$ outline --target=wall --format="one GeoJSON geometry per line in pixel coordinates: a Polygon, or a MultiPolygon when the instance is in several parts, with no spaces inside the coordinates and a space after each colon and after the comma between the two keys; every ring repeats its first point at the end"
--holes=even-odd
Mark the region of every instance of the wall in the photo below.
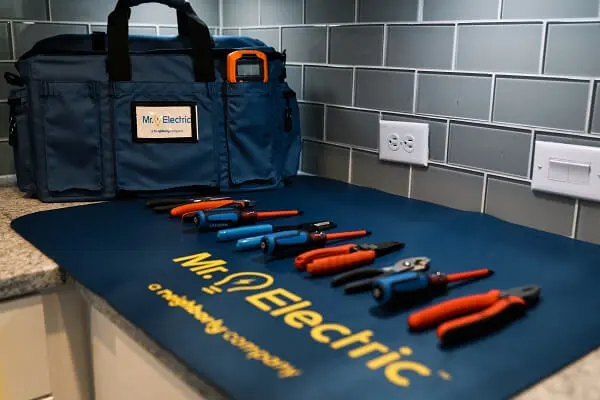
{"type": "Polygon", "coordinates": [[[304,171],[461,209],[487,213],[512,222],[563,235],[600,243],[600,207],[593,203],[531,192],[529,185],[532,165],[532,152],[536,141],[545,140],[597,145],[600,132],[600,100],[597,95],[600,60],[597,50],[600,25],[598,0],[265,0],[223,0],[223,32],[240,33],[262,38],[275,46],[287,49],[290,81],[300,98],[304,136],[302,167],[304,171]],[[379,119],[425,122],[430,124],[430,167],[423,168],[380,162],[377,155],[379,119]]]}
{"type": "MultiPolygon", "coordinates": [[[[503,219],[562,235],[600,243],[600,207],[594,203],[532,192],[529,186],[534,145],[540,140],[600,145],[600,98],[596,102],[600,67],[596,38],[600,36],[600,0],[191,0],[198,14],[222,33],[254,36],[288,52],[288,80],[300,98],[304,140],[302,166],[304,171],[461,209],[488,213],[503,219]],[[377,156],[378,122],[381,118],[430,123],[430,167],[423,168],[380,162],[377,156]]],[[[0,70],[10,69],[10,61],[43,36],[67,32],[88,32],[92,26],[103,24],[113,2],[93,0],[28,0],[4,0],[0,8],[0,60],[0,70]]],[[[133,10],[134,32],[158,34],[174,32],[174,14],[158,5],[144,5],[133,10]]],[[[0,128],[0,175],[12,172],[12,163],[4,129],[0,128]]],[[[0,127],[6,127],[7,106],[0,101],[0,127]]],[[[0,100],[6,97],[6,87],[0,84],[0,100]]]]}

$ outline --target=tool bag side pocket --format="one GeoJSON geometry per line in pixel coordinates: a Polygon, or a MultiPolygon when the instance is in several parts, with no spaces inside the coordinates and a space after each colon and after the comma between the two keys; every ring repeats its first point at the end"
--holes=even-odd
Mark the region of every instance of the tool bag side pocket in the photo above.
{"type": "Polygon", "coordinates": [[[23,86],[10,92],[8,101],[9,107],[9,144],[12,148],[17,178],[17,184],[21,191],[31,194],[35,192],[35,177],[33,164],[30,131],[28,121],[28,94],[27,87],[23,86]]]}
{"type": "Polygon", "coordinates": [[[282,108],[280,112],[280,128],[278,131],[280,138],[281,148],[277,155],[280,157],[282,177],[284,179],[297,175],[299,167],[299,156],[301,149],[301,128],[300,123],[299,108],[295,91],[290,88],[286,82],[279,86],[282,108]]]}

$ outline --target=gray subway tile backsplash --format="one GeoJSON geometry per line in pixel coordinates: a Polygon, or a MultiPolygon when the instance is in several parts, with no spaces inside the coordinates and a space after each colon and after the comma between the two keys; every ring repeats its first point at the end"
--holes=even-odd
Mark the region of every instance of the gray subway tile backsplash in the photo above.
{"type": "Polygon", "coordinates": [[[496,82],[496,86],[493,117],[494,121],[578,131],[584,131],[589,86],[588,82],[541,79],[521,79],[506,77],[499,77],[496,82]]]}
{"type": "Polygon", "coordinates": [[[498,12],[498,0],[454,0],[450,1],[446,0],[423,0],[423,20],[428,21],[454,20],[496,19],[498,12]]]}
{"type": "MultiPolygon", "coordinates": [[[[7,139],[9,134],[8,129],[4,129],[4,127],[8,127],[9,121],[9,105],[6,103],[0,103],[0,128],[0,140],[3,139],[7,139]]],[[[0,175],[2,175],[1,171],[0,170],[0,175]]]]}
{"type": "Polygon", "coordinates": [[[410,168],[406,165],[379,160],[378,154],[357,150],[353,150],[352,155],[352,170],[351,183],[380,190],[386,192],[403,196],[408,196],[408,191],[410,168]]]}
{"type": "Polygon", "coordinates": [[[356,83],[355,105],[359,107],[401,112],[412,112],[413,102],[414,72],[367,69],[357,69],[356,74],[356,83]]]}
{"type": "Polygon", "coordinates": [[[3,0],[0,6],[0,19],[19,19],[40,20],[44,20],[48,19],[46,1],[38,0],[3,0]]]}
{"type": "Polygon", "coordinates": [[[287,60],[293,62],[302,62],[325,63],[327,50],[326,45],[326,40],[327,33],[325,27],[284,27],[282,30],[282,40],[281,47],[287,51],[287,60]]]}
{"type": "Polygon", "coordinates": [[[302,171],[308,173],[346,182],[348,181],[349,163],[349,149],[336,146],[319,143],[304,141],[302,151],[302,171]]]}
{"type": "Polygon", "coordinates": [[[489,116],[492,77],[489,76],[427,73],[419,73],[418,79],[417,113],[432,114],[465,118],[487,120],[489,116]]]}
{"type": "Polygon", "coordinates": [[[15,44],[15,57],[19,56],[30,49],[39,40],[52,36],[62,34],[69,34],[74,33],[79,34],[83,34],[87,33],[88,29],[87,25],[71,24],[32,23],[13,23],[13,28],[15,44]]]}
{"type": "Polygon", "coordinates": [[[286,65],[286,81],[289,87],[296,92],[296,98],[300,100],[303,99],[302,92],[302,67],[298,66],[286,65]]]}
{"type": "Polygon", "coordinates": [[[542,23],[535,24],[471,25],[458,25],[458,46],[456,56],[456,68],[460,70],[467,70],[497,72],[515,72],[538,73],[541,45],[542,23]]]}
{"type": "Polygon", "coordinates": [[[0,59],[8,60],[13,58],[11,50],[11,46],[10,43],[11,39],[10,32],[10,28],[9,24],[4,22],[0,22],[0,59]]]}
{"type": "Polygon", "coordinates": [[[455,164],[526,177],[529,170],[529,157],[531,138],[531,132],[526,130],[504,129],[481,125],[452,122],[450,126],[448,144],[448,162],[455,164]]]}
{"type": "Polygon", "coordinates": [[[244,26],[254,26],[259,25],[259,10],[258,6],[259,0],[222,0],[223,18],[223,26],[227,27],[244,26]]]}
{"type": "Polygon", "coordinates": [[[324,136],[324,105],[307,103],[300,103],[299,107],[301,128],[302,136],[316,139],[323,140],[324,136]]]}
{"type": "Polygon", "coordinates": [[[597,38],[600,37],[600,23],[589,23],[585,24],[549,24],[548,27],[544,73],[550,74],[596,76],[600,76],[600,54],[594,50],[597,46],[598,42],[597,38]]]}
{"type": "Polygon", "coordinates": [[[438,204],[449,207],[467,211],[480,211],[483,187],[483,175],[479,174],[440,167],[430,165],[429,167],[413,167],[413,172],[411,186],[411,197],[416,199],[438,204]]]}
{"type": "Polygon", "coordinates": [[[233,36],[237,36],[241,33],[239,33],[240,29],[238,28],[223,28],[222,31],[222,35],[233,36]]]}
{"type": "Polygon", "coordinates": [[[399,21],[417,21],[419,0],[358,0],[358,21],[363,22],[376,22],[399,21]]]}
{"type": "Polygon", "coordinates": [[[595,82],[594,87],[593,101],[592,110],[592,114],[591,131],[594,133],[600,133],[600,91],[599,93],[600,87],[600,82],[595,82]]]}
{"type": "Polygon", "coordinates": [[[581,201],[579,205],[579,210],[577,227],[576,238],[580,240],[597,244],[600,244],[600,231],[597,226],[600,226],[600,204],[588,201],[581,201]]]}
{"type": "Polygon", "coordinates": [[[330,28],[329,51],[329,62],[333,64],[368,65],[382,65],[383,41],[383,25],[368,25],[364,26],[357,25],[353,26],[335,26],[330,28]],[[356,43],[360,43],[359,47],[356,43]]]}
{"type": "Polygon", "coordinates": [[[383,117],[384,120],[398,121],[416,123],[427,123],[429,126],[429,159],[436,161],[445,161],[446,155],[447,122],[443,120],[439,120],[421,117],[417,117],[401,115],[388,114],[384,114],[383,117]]]}
{"type": "Polygon", "coordinates": [[[566,236],[571,234],[574,207],[574,200],[563,197],[532,191],[529,185],[525,183],[519,183],[490,177],[487,184],[486,213],[507,221],[527,226],[532,228],[566,236]]]}
{"type": "Polygon", "coordinates": [[[387,52],[386,65],[409,68],[449,69],[452,65],[454,34],[454,26],[447,25],[435,26],[424,25],[422,26],[410,26],[389,26],[387,46],[387,52]]]}
{"type": "Polygon", "coordinates": [[[0,174],[7,175],[14,174],[15,172],[13,159],[12,152],[12,147],[6,142],[0,142],[0,174]]]}
{"type": "Polygon", "coordinates": [[[598,14],[598,2],[595,0],[503,0],[502,18],[555,18],[596,17],[598,14]]]}
{"type": "MultiPolygon", "coordinates": [[[[152,26],[129,26],[128,31],[129,35],[136,35],[153,36],[157,36],[157,31],[156,27],[152,26]]],[[[107,25],[91,25],[91,32],[107,32],[107,25]]],[[[177,28],[161,27],[161,35],[171,35],[170,33],[168,34],[165,33],[165,29],[174,29],[173,35],[177,35],[177,28]]]]}
{"type": "Polygon", "coordinates": [[[317,102],[322,102],[340,105],[351,105],[352,99],[352,70],[348,68],[318,67],[306,66],[304,73],[304,81],[303,96],[305,100],[317,102]]]}
{"type": "Polygon", "coordinates": [[[276,49],[280,49],[279,36],[279,28],[259,28],[255,29],[241,29],[241,36],[246,36],[260,40],[264,42],[267,46],[271,46],[276,49]]]}
{"type": "Polygon", "coordinates": [[[261,0],[260,9],[260,21],[262,25],[275,25],[298,24],[302,24],[303,14],[303,4],[302,0],[261,0]]]}
{"type": "Polygon", "coordinates": [[[374,112],[348,109],[328,106],[326,109],[326,119],[325,136],[328,141],[374,149],[378,148],[379,122],[379,114],[374,112]]]}
{"type": "Polygon", "coordinates": [[[329,0],[325,1],[321,0],[305,0],[305,21],[307,24],[328,23],[343,23],[354,22],[355,18],[355,0],[329,0]]]}

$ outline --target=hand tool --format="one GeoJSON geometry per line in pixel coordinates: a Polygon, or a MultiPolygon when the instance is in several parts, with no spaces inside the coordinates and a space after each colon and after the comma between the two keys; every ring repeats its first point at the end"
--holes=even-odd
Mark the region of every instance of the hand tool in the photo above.
{"type": "Polygon", "coordinates": [[[494,272],[486,268],[450,274],[439,273],[439,272],[430,275],[420,272],[407,272],[385,276],[374,281],[372,293],[376,301],[381,305],[385,305],[391,302],[394,298],[409,295],[423,294],[434,295],[443,293],[448,287],[448,283],[481,278],[491,275],[494,272]]]}
{"type": "Polygon", "coordinates": [[[178,206],[195,203],[202,202],[225,200],[230,200],[230,197],[217,197],[207,196],[209,197],[187,198],[159,198],[151,199],[146,202],[146,207],[150,208],[156,212],[166,212],[178,206]]]}
{"type": "Polygon", "coordinates": [[[304,224],[290,229],[247,238],[244,238],[237,241],[236,246],[236,251],[245,251],[249,250],[260,249],[263,238],[274,238],[288,236],[294,233],[293,232],[298,230],[308,232],[316,232],[335,228],[336,224],[326,221],[318,224],[304,224]]]}
{"type": "Polygon", "coordinates": [[[444,343],[453,343],[476,336],[480,335],[492,328],[500,327],[524,314],[526,310],[539,300],[541,290],[539,286],[531,285],[502,291],[498,290],[491,290],[486,293],[466,296],[448,300],[413,313],[408,318],[408,326],[414,330],[422,330],[440,324],[437,328],[437,336],[444,343]]]}
{"type": "Polygon", "coordinates": [[[227,59],[227,79],[229,83],[246,82],[268,82],[268,66],[267,57],[264,52],[257,50],[237,50],[228,54],[227,59]]]}
{"type": "Polygon", "coordinates": [[[245,211],[234,209],[213,209],[215,210],[199,211],[193,215],[193,221],[200,230],[217,230],[244,225],[254,224],[257,220],[271,218],[287,217],[301,215],[302,211],[294,210],[268,211],[245,211]]]}
{"type": "Polygon", "coordinates": [[[244,200],[222,199],[224,200],[219,200],[199,202],[195,202],[178,206],[170,210],[170,215],[174,217],[185,217],[195,212],[215,209],[224,207],[241,208],[251,208],[255,206],[257,202],[250,200],[244,200]]]}
{"type": "Polygon", "coordinates": [[[350,244],[308,251],[296,257],[294,264],[297,269],[301,270],[305,270],[312,275],[328,275],[349,269],[371,264],[376,258],[404,248],[404,243],[398,242],[387,242],[376,244],[350,244]]]}
{"type": "MultiPolygon", "coordinates": [[[[277,232],[296,230],[300,230],[309,232],[313,232],[321,230],[334,229],[337,225],[330,221],[320,221],[293,225],[281,226],[277,226],[270,224],[264,224],[224,229],[217,232],[217,241],[230,241],[245,238],[261,237],[264,235],[277,232]]],[[[260,248],[260,239],[258,244],[260,248]]]]}
{"type": "Polygon", "coordinates": [[[357,293],[371,290],[374,280],[391,275],[411,271],[426,271],[429,267],[430,259],[426,257],[412,257],[399,260],[393,265],[381,268],[363,268],[344,272],[335,276],[331,282],[331,287],[336,287],[344,285],[344,292],[347,294],[357,293]]]}
{"type": "Polygon", "coordinates": [[[261,247],[263,252],[274,258],[278,258],[297,255],[303,252],[320,247],[324,247],[327,242],[333,240],[341,240],[361,237],[370,235],[369,231],[363,230],[344,232],[327,233],[321,232],[308,232],[297,230],[295,231],[289,231],[288,235],[276,237],[266,237],[261,240],[261,247]]]}

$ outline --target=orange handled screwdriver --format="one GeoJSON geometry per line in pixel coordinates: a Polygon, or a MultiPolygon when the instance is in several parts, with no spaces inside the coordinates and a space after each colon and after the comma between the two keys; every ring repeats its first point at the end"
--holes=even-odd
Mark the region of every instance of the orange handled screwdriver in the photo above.
{"type": "Polygon", "coordinates": [[[483,278],[493,274],[493,271],[488,269],[479,269],[475,270],[449,274],[436,273],[430,275],[425,273],[413,272],[408,272],[386,276],[374,281],[373,286],[373,295],[376,301],[381,305],[385,305],[391,302],[395,298],[408,295],[410,296],[421,293],[435,294],[444,292],[447,288],[449,283],[453,282],[483,278]]]}
{"type": "Polygon", "coordinates": [[[357,238],[370,235],[370,231],[362,230],[332,233],[316,232],[308,232],[299,230],[295,230],[286,235],[278,236],[267,236],[261,240],[261,250],[270,256],[278,258],[286,256],[294,256],[306,251],[316,248],[323,247],[329,241],[357,238]]]}
{"type": "Polygon", "coordinates": [[[255,201],[247,200],[220,199],[220,200],[199,201],[181,205],[173,208],[169,211],[172,217],[179,217],[199,211],[203,211],[210,210],[227,206],[234,208],[249,208],[254,207],[256,203],[255,201]]]}
{"type": "Polygon", "coordinates": [[[364,244],[360,245],[352,244],[314,250],[304,253],[296,257],[294,264],[297,269],[301,270],[305,270],[312,275],[327,275],[370,264],[374,262],[377,257],[382,256],[401,249],[404,247],[404,243],[398,242],[387,242],[389,243],[371,244],[364,244]]]}

